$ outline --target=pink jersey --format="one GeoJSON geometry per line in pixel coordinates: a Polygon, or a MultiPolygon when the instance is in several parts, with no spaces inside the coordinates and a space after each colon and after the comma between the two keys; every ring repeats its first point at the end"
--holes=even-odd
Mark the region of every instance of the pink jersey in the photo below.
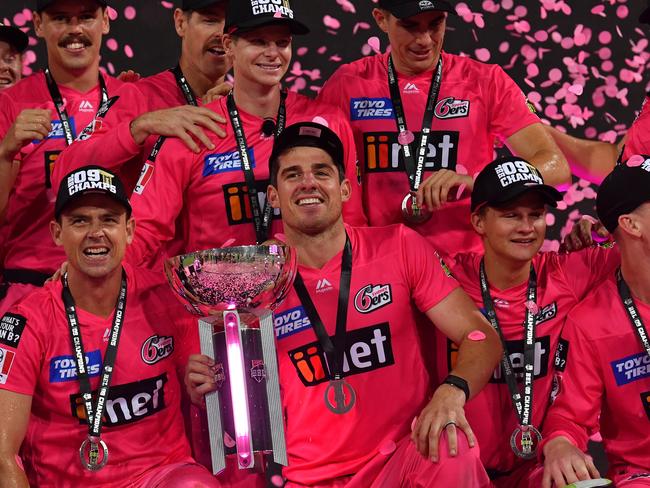
{"type": "MultiPolygon", "coordinates": [[[[567,366],[562,376],[559,395],[549,410],[544,428],[545,437],[550,437],[560,433],[568,434],[580,449],[586,450],[588,435],[599,427],[610,465],[610,476],[631,470],[650,471],[650,358],[644,349],[632,325],[618,293],[615,275],[610,272],[610,277],[590,294],[584,301],[569,314],[562,336],[568,351],[567,366]]],[[[650,322],[650,306],[635,298],[635,304],[647,329],[650,322]]]]}
{"type": "Polygon", "coordinates": [[[94,127],[82,140],[78,140],[61,154],[54,172],[54,187],[57,188],[62,178],[70,172],[91,162],[112,170],[119,174],[126,187],[130,189],[134,188],[145,160],[149,156],[158,136],[149,136],[143,145],[136,145],[130,131],[130,123],[136,118],[144,113],[184,105],[186,101],[176,82],[174,75],[168,70],[132,83],[126,83],[112,95],[119,97],[101,120],[94,121],[94,127]]]}
{"type": "MultiPolygon", "coordinates": [[[[596,247],[570,254],[538,253],[533,262],[537,277],[537,304],[538,308],[535,350],[532,424],[541,429],[553,385],[555,353],[565,319],[570,310],[584,297],[586,293],[613,271],[620,261],[618,251],[596,247]]],[[[466,416],[479,442],[483,464],[489,472],[506,474],[523,462],[515,456],[509,446],[510,436],[518,424],[502,369],[499,365],[489,382],[465,407],[466,416]]],[[[510,289],[500,290],[491,285],[490,292],[494,302],[499,325],[503,333],[514,369],[520,381],[523,377],[524,320],[526,315],[527,282],[510,289]]],[[[480,309],[484,311],[479,279],[479,268],[482,255],[472,254],[457,254],[452,269],[454,276],[480,309]]],[[[436,341],[438,381],[442,381],[454,366],[458,349],[450,340],[439,335],[436,341]]]]}
{"type": "MultiPolygon", "coordinates": [[[[27,297],[3,317],[0,332],[0,388],[32,397],[31,415],[21,454],[31,486],[47,486],[56,479],[57,486],[76,487],[88,485],[109,487],[124,486],[144,475],[147,469],[161,465],[191,460],[180,409],[180,385],[176,368],[183,368],[187,357],[184,351],[197,347],[198,339],[189,332],[196,329],[195,322],[173,295],[162,275],[124,265],[127,275],[127,299],[125,317],[103,423],[102,437],[109,449],[109,461],[103,470],[91,474],[81,467],[78,449],[88,433],[65,309],[61,298],[62,286],[60,282],[50,283],[27,297]]],[[[103,358],[112,324],[112,316],[105,319],[78,309],[77,311],[92,389],[95,394],[100,378],[103,358]]]]}
{"type": "Polygon", "coordinates": [[[650,137],[649,133],[650,125],[650,105],[648,102],[649,98],[645,98],[641,112],[638,117],[629,129],[627,135],[623,157],[623,162],[631,156],[635,154],[641,154],[646,155],[650,154],[650,137]]]}
{"type": "MultiPolygon", "coordinates": [[[[430,136],[428,154],[425,164],[425,179],[435,170],[447,169],[474,176],[493,158],[495,138],[506,139],[521,129],[538,122],[538,117],[530,112],[522,92],[500,67],[477,62],[468,58],[442,53],[443,67],[442,83],[430,136]]],[[[370,225],[379,226],[402,222],[401,201],[410,190],[402,158],[389,88],[387,70],[387,53],[364,58],[339,68],[321,90],[320,99],[341,107],[352,123],[362,177],[364,206],[370,225]]],[[[469,196],[457,202],[449,203],[426,223],[415,227],[417,231],[429,239],[437,249],[446,254],[481,250],[481,242],[470,227],[469,196]]],[[[417,136],[420,132],[432,75],[431,71],[413,76],[397,75],[408,128],[417,136]]]]}
{"type": "MultiPolygon", "coordinates": [[[[356,404],[347,414],[333,414],[324,403],[328,374],[323,351],[298,296],[294,290],[275,312],[275,324],[289,459],[285,474],[289,481],[301,484],[311,484],[357,473],[378,454],[382,447],[396,443],[409,432],[412,420],[419,413],[431,394],[429,378],[420,349],[416,322],[424,317],[419,311],[427,311],[436,305],[459,285],[447,274],[427,241],[404,225],[379,228],[358,228],[346,226],[352,245],[353,259],[348,312],[344,375],[356,392],[356,404]]],[[[341,262],[340,252],[319,270],[300,266],[299,272],[329,334],[333,337],[335,330],[341,262]]]]}
{"type": "MultiPolygon", "coordinates": [[[[181,140],[173,138],[166,141],[154,164],[142,171],[149,176],[136,187],[131,202],[138,225],[135,240],[127,253],[131,262],[152,265],[162,244],[175,237],[177,216],[181,216],[185,251],[193,251],[218,247],[232,237],[238,245],[255,243],[255,232],[245,180],[230,121],[225,128],[226,138],[209,135],[216,148],[210,151],[205,149],[199,154],[192,153],[181,140]]],[[[357,184],[354,143],[349,125],[338,109],[290,92],[286,100],[287,126],[298,122],[315,120],[328,125],[342,139],[345,149],[346,176],[352,181],[353,190],[351,200],[344,204],[343,211],[347,223],[365,225],[366,221],[361,206],[360,190],[357,184]]],[[[265,136],[261,131],[263,119],[240,110],[240,115],[249,148],[249,155],[258,190],[258,197],[263,209],[269,178],[268,162],[275,138],[265,136]]],[[[229,120],[225,97],[205,106],[229,120]]],[[[279,211],[275,211],[270,233],[271,237],[282,230],[279,211]]]]}
{"type": "MultiPolygon", "coordinates": [[[[64,132],[46,83],[44,73],[38,73],[23,80],[0,94],[0,136],[4,136],[23,109],[50,109],[52,113],[52,130],[44,141],[27,145],[16,158],[21,160],[20,170],[8,201],[3,232],[5,236],[4,268],[31,270],[52,274],[65,259],[63,249],[55,247],[49,232],[49,223],[53,217],[57,186],[52,186],[52,175],[58,155],[66,146],[64,132]]],[[[72,129],[75,135],[92,120],[101,102],[100,84],[86,93],[80,93],[73,89],[59,86],[72,129]]],[[[109,96],[123,84],[117,79],[104,75],[109,96]]]]}

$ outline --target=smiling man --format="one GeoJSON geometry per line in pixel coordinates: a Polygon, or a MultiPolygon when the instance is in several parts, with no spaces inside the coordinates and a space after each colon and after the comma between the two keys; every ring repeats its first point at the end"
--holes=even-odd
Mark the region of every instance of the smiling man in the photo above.
{"type": "Polygon", "coordinates": [[[97,0],[39,0],[33,18],[36,34],[46,42],[48,67],[45,71],[26,78],[0,94],[0,214],[4,224],[3,272],[5,281],[10,284],[0,305],[0,313],[35,286],[40,286],[64,261],[64,252],[53,245],[48,231],[56,190],[52,185],[52,171],[59,153],[76,138],[79,129],[91,121],[99,107],[122,83],[114,78],[100,74],[99,65],[102,36],[109,32],[109,21],[106,2],[97,0]]]}
{"type": "Polygon", "coordinates": [[[569,183],[571,171],[551,137],[546,134],[537,116],[530,112],[523,92],[499,66],[485,64],[443,51],[448,14],[456,12],[452,3],[444,0],[379,0],[372,13],[380,29],[388,35],[390,52],[364,58],[339,68],[323,87],[319,99],[340,107],[348,116],[354,132],[362,180],[363,203],[370,225],[377,226],[405,222],[429,239],[438,250],[447,254],[481,249],[481,243],[469,224],[469,198],[475,175],[493,159],[495,139],[503,140],[514,153],[528,160],[539,169],[550,185],[569,183]]]}
{"type": "Polygon", "coordinates": [[[0,25],[0,91],[8,88],[16,84],[22,77],[22,54],[28,44],[28,36],[21,30],[15,26],[0,25]]]}

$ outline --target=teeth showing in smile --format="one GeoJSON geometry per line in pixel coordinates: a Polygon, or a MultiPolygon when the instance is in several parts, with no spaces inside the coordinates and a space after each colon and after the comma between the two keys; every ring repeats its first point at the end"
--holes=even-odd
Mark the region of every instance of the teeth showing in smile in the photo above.
{"type": "Polygon", "coordinates": [[[276,70],[280,69],[281,65],[277,64],[267,65],[269,64],[258,64],[257,66],[265,70],[276,70]]]}
{"type": "Polygon", "coordinates": [[[68,49],[82,49],[86,46],[83,43],[79,42],[72,42],[74,43],[70,43],[65,46],[68,49]]]}
{"type": "Polygon", "coordinates": [[[91,256],[98,256],[107,254],[109,252],[108,248],[104,247],[100,247],[102,248],[97,248],[85,249],[84,254],[91,256]]]}
{"type": "Polygon", "coordinates": [[[320,199],[318,198],[303,198],[305,199],[301,199],[298,201],[298,205],[305,205],[316,204],[320,203],[320,199]]]}

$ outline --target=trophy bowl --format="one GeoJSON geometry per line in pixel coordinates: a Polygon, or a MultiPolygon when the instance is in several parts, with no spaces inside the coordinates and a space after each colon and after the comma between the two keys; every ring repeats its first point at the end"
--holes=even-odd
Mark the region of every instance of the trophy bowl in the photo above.
{"type": "Polygon", "coordinates": [[[189,304],[192,312],[200,316],[212,315],[219,311],[236,309],[249,312],[261,309],[273,309],[283,300],[290,289],[297,270],[297,255],[291,247],[281,244],[272,244],[216,248],[189,253],[169,258],[164,263],[165,273],[170,284],[182,301],[189,304]]]}

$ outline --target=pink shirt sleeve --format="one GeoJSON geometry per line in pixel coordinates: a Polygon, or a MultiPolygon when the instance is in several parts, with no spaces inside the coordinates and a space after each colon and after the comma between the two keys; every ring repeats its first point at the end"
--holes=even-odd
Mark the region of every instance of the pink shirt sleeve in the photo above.
{"type": "Polygon", "coordinates": [[[597,246],[589,248],[563,256],[562,271],[569,286],[578,301],[581,301],[589,291],[599,284],[607,277],[613,274],[620,263],[620,254],[617,246],[610,248],[597,246]]]}
{"type": "Polygon", "coordinates": [[[648,103],[648,99],[647,97],[639,116],[629,129],[627,135],[623,157],[624,161],[634,154],[641,154],[646,155],[650,154],[650,103],[648,103]]]}

